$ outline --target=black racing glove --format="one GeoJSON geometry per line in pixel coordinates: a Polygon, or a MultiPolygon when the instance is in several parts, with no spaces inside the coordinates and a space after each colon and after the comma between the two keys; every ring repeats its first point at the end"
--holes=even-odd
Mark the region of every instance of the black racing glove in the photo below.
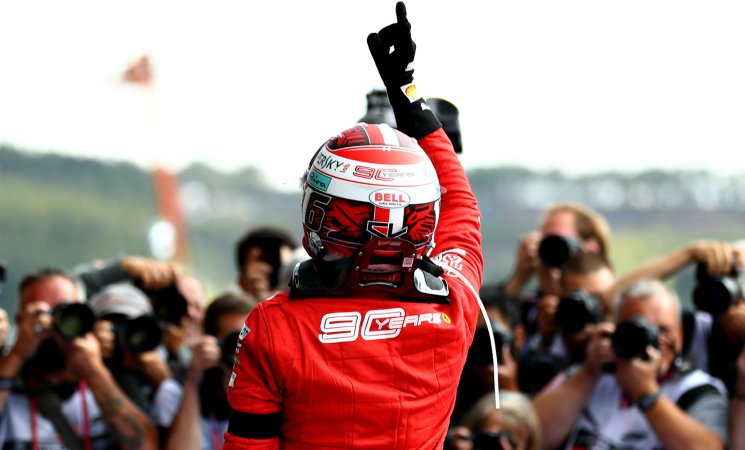
{"type": "Polygon", "coordinates": [[[397,22],[383,28],[377,33],[371,33],[367,39],[368,46],[382,80],[386,88],[389,100],[393,109],[398,129],[410,136],[418,139],[431,133],[442,126],[440,122],[425,101],[417,92],[416,87],[413,83],[413,65],[416,48],[410,33],[411,25],[406,16],[406,9],[403,2],[397,2],[396,7],[397,22]]]}

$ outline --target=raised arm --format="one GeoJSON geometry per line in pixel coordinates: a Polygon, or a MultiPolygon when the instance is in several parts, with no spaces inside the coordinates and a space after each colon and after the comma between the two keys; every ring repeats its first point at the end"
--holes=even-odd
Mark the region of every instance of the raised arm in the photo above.
{"type": "Polygon", "coordinates": [[[368,46],[387,91],[396,119],[397,129],[416,139],[430,158],[436,170],[442,190],[440,216],[435,237],[437,254],[454,249],[461,251],[458,256],[468,262],[463,266],[464,274],[476,289],[480,288],[483,265],[483,257],[481,249],[480,215],[476,199],[472,191],[465,172],[441,124],[422,96],[418,94],[414,81],[414,61],[416,46],[411,36],[411,25],[408,20],[404,3],[399,1],[396,6],[397,21],[368,36],[368,46]]]}

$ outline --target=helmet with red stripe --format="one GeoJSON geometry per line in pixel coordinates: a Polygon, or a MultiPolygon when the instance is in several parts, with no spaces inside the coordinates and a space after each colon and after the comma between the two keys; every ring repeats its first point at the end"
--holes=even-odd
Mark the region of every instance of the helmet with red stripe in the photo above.
{"type": "Polygon", "coordinates": [[[366,242],[374,238],[397,238],[411,242],[419,255],[425,254],[434,244],[434,233],[439,216],[440,188],[436,172],[428,157],[414,139],[384,124],[370,124],[360,123],[327,141],[315,154],[304,177],[302,206],[304,234],[303,245],[311,256],[349,257],[366,242]]]}

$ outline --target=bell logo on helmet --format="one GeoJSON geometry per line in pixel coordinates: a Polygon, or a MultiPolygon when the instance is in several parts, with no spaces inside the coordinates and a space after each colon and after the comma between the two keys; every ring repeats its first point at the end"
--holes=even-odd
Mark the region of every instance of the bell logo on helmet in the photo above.
{"type": "Polygon", "coordinates": [[[407,206],[410,202],[410,196],[406,193],[402,191],[394,189],[383,189],[372,192],[369,197],[370,202],[379,207],[388,208],[398,208],[407,206]]]}

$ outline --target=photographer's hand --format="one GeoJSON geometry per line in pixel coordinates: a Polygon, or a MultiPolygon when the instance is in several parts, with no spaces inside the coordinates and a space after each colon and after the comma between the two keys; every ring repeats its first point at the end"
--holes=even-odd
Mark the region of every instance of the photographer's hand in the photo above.
{"type": "Polygon", "coordinates": [[[691,259],[696,262],[705,264],[709,275],[712,276],[724,276],[729,274],[732,270],[733,263],[735,260],[735,250],[733,246],[726,242],[707,240],[703,240],[694,242],[687,247],[691,255],[691,259]]]}
{"type": "Polygon", "coordinates": [[[515,268],[511,277],[505,284],[504,290],[506,294],[515,297],[519,295],[532,276],[535,272],[539,264],[538,253],[538,246],[542,235],[538,231],[534,231],[524,235],[521,239],[517,247],[516,254],[515,268]]]}
{"type": "Polygon", "coordinates": [[[166,288],[172,284],[179,269],[174,265],[156,260],[140,257],[129,256],[122,259],[120,264],[123,270],[132,278],[139,281],[144,289],[149,290],[156,290],[166,288]]]}
{"type": "Polygon", "coordinates": [[[172,378],[172,374],[170,368],[158,349],[153,350],[137,354],[128,353],[124,355],[123,366],[135,373],[142,379],[155,389],[157,389],[163,381],[172,378]]]}
{"type": "Polygon", "coordinates": [[[270,276],[273,269],[272,265],[265,261],[262,257],[261,248],[255,247],[249,251],[243,273],[239,281],[243,290],[251,295],[258,303],[270,297],[273,293],[270,283],[270,276]]]}
{"type": "Polygon", "coordinates": [[[582,367],[593,377],[596,378],[602,374],[603,368],[606,364],[612,364],[615,360],[615,356],[613,351],[610,337],[615,330],[615,324],[607,322],[602,322],[596,325],[588,325],[586,328],[590,336],[587,346],[585,360],[582,367]]]}
{"type": "Polygon", "coordinates": [[[33,356],[42,342],[52,335],[54,320],[51,314],[51,307],[45,302],[33,302],[26,305],[18,318],[18,337],[15,345],[12,351],[17,351],[19,356],[22,356],[25,360],[33,356]]]}
{"type": "Polygon", "coordinates": [[[498,381],[500,390],[515,391],[519,391],[518,380],[518,364],[512,356],[509,344],[504,344],[501,352],[502,358],[497,367],[498,381]]]}
{"type": "Polygon", "coordinates": [[[0,360],[0,378],[10,378],[17,375],[27,360],[35,354],[42,342],[52,335],[54,322],[49,305],[45,302],[32,302],[27,304],[19,314],[17,320],[17,338],[9,353],[0,360]]]}
{"type": "Polygon", "coordinates": [[[636,403],[642,396],[653,393],[659,390],[658,376],[660,368],[661,356],[660,350],[648,345],[646,351],[649,359],[633,358],[628,361],[618,359],[616,362],[616,370],[615,374],[621,388],[631,396],[632,400],[636,403]]]}
{"type": "Polygon", "coordinates": [[[204,373],[209,368],[217,366],[220,361],[221,351],[216,337],[208,335],[204,335],[199,338],[192,349],[192,361],[187,373],[185,382],[192,383],[197,387],[201,381],[204,373]]]}

